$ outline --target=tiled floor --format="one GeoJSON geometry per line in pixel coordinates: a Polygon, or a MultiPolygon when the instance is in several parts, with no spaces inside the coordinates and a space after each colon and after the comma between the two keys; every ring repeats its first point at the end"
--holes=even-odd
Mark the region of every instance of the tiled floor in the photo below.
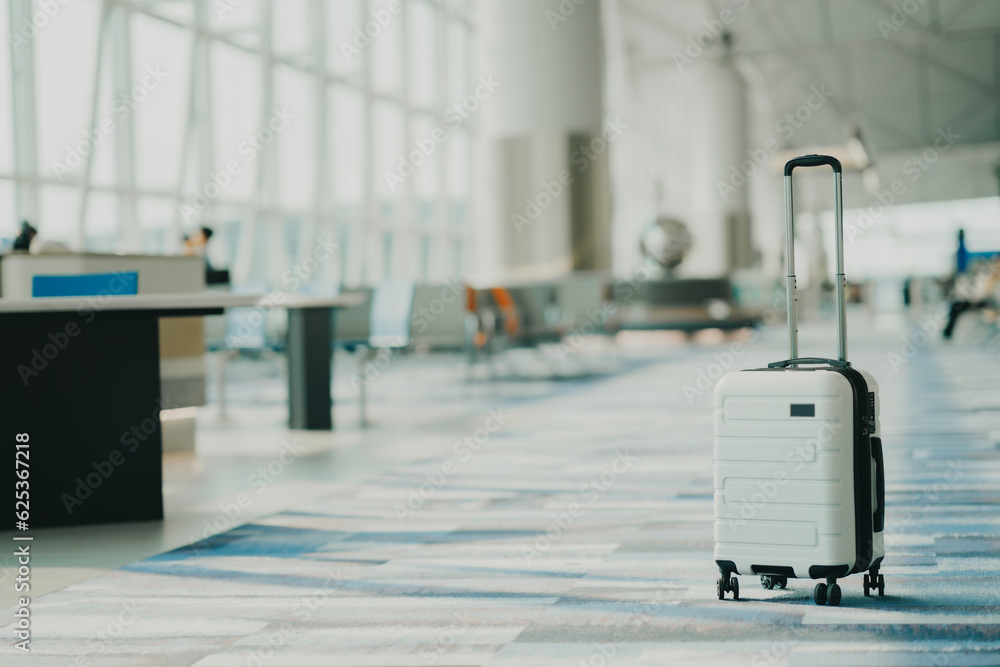
{"type": "MultiPolygon", "coordinates": [[[[408,360],[379,382],[373,414],[385,425],[366,433],[348,429],[297,458],[269,484],[250,482],[255,469],[273,462],[284,436],[273,417],[281,398],[256,396],[263,406],[241,420],[242,429],[205,425],[204,434],[218,449],[177,471],[176,510],[225,527],[227,506],[243,493],[251,502],[232,522],[252,521],[204,541],[110,571],[33,601],[33,655],[19,658],[6,641],[0,650],[2,664],[60,665],[594,665],[998,665],[1000,653],[1000,358],[971,343],[905,345],[906,331],[862,326],[852,340],[852,360],[880,379],[887,472],[887,596],[864,598],[858,576],[845,580],[842,607],[818,607],[810,601],[811,582],[791,581],[787,590],[768,591],[742,576],[741,601],[715,599],[712,529],[711,390],[696,396],[700,378],[785,357],[780,331],[770,332],[731,359],[728,343],[626,351],[615,374],[575,380],[463,384],[458,361],[408,360]],[[233,457],[243,437],[252,457],[233,457]]],[[[88,560],[86,550],[101,547],[53,534],[53,548],[80,545],[80,554],[63,553],[66,565],[88,560]]],[[[832,347],[832,341],[806,328],[801,349],[818,353],[832,347]]]]}

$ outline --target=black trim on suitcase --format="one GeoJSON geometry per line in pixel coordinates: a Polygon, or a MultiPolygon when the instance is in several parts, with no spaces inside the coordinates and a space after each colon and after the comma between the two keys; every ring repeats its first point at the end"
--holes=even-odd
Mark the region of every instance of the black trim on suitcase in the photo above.
{"type": "Polygon", "coordinates": [[[788,359],[776,362],[772,362],[768,364],[768,368],[784,368],[791,365],[808,364],[825,364],[838,367],[850,367],[850,362],[820,357],[804,357],[800,358],[788,359]]]}
{"type": "Polygon", "coordinates": [[[850,573],[850,565],[814,565],[809,567],[809,575],[811,579],[832,578],[836,578],[843,577],[850,573]]]}
{"type": "Polygon", "coordinates": [[[882,532],[884,529],[884,521],[885,515],[884,511],[885,499],[884,456],[880,437],[871,437],[872,456],[875,461],[877,467],[876,478],[876,499],[877,507],[873,516],[873,532],[882,532]]]}
{"type": "Polygon", "coordinates": [[[874,538],[872,522],[873,510],[871,483],[872,476],[871,465],[872,455],[870,433],[867,426],[874,416],[868,416],[868,391],[867,384],[861,373],[852,368],[830,368],[829,370],[842,374],[851,384],[854,390],[855,405],[854,468],[855,506],[856,561],[849,573],[855,573],[867,570],[871,565],[874,555],[874,538]]]}
{"type": "Polygon", "coordinates": [[[715,560],[716,563],[722,573],[734,573],[738,574],[735,562],[728,560],[715,560]]]}
{"type": "Polygon", "coordinates": [[[750,566],[753,574],[762,575],[772,575],[783,576],[791,578],[795,578],[794,570],[791,566],[761,565],[754,564],[750,566]]]}

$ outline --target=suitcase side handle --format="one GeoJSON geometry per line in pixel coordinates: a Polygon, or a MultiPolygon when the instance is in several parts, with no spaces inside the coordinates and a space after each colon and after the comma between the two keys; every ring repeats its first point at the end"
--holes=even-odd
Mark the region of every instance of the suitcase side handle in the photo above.
{"type": "Polygon", "coordinates": [[[880,437],[872,437],[871,442],[872,456],[875,461],[877,469],[875,482],[876,488],[876,500],[877,506],[873,516],[873,532],[882,532],[884,529],[885,484],[884,469],[884,461],[882,444],[880,437]]]}
{"type": "Polygon", "coordinates": [[[834,202],[837,274],[835,283],[837,304],[838,336],[838,359],[847,362],[846,297],[846,280],[844,269],[843,214],[842,195],[842,167],[840,161],[831,156],[811,154],[791,159],[787,162],[784,169],[785,210],[786,222],[786,260],[787,272],[786,285],[789,337],[789,358],[798,358],[797,315],[797,288],[794,257],[794,215],[792,189],[792,171],[797,167],[808,167],[828,165],[833,168],[834,184],[834,202]]]}
{"type": "Polygon", "coordinates": [[[824,364],[836,367],[850,367],[850,362],[826,358],[814,357],[806,357],[804,358],[795,358],[769,363],[767,368],[784,368],[791,365],[804,364],[824,364]]]}

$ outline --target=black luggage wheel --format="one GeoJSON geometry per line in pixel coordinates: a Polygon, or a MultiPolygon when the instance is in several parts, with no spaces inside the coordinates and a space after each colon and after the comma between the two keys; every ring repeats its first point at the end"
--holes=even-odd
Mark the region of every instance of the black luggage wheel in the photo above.
{"type": "Polygon", "coordinates": [[[719,600],[725,599],[725,595],[727,592],[731,592],[734,600],[739,600],[739,589],[738,578],[730,576],[730,572],[724,572],[717,580],[717,595],[719,600]]]}
{"type": "Polygon", "coordinates": [[[818,605],[822,605],[827,604],[831,606],[839,606],[842,598],[842,591],[840,586],[836,583],[836,579],[832,578],[828,578],[826,582],[817,583],[814,589],[813,596],[814,602],[818,605]]]}
{"type": "Polygon", "coordinates": [[[866,597],[870,596],[870,592],[877,590],[880,597],[884,596],[885,587],[884,576],[878,572],[878,567],[875,567],[866,574],[864,575],[863,590],[866,597]]]}

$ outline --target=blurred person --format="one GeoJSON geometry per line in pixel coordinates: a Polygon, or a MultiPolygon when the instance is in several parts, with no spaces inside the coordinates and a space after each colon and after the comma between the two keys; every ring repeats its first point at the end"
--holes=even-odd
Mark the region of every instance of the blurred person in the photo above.
{"type": "Polygon", "coordinates": [[[965,273],[968,267],[970,255],[965,243],[965,234],[964,229],[958,229],[958,246],[956,254],[956,272],[959,274],[965,273]]]}
{"type": "Polygon", "coordinates": [[[212,266],[207,255],[207,245],[214,233],[212,229],[205,226],[201,226],[190,234],[184,236],[184,254],[190,256],[199,256],[203,258],[205,263],[205,281],[207,285],[220,284],[228,284],[230,280],[229,271],[225,269],[217,269],[212,266]]]}
{"type": "Polygon", "coordinates": [[[22,221],[20,232],[14,240],[12,247],[14,251],[28,251],[32,241],[37,235],[37,230],[26,220],[22,221]]]}
{"type": "Polygon", "coordinates": [[[12,250],[16,252],[28,252],[32,254],[46,254],[69,253],[71,252],[70,248],[62,242],[51,239],[46,239],[38,234],[38,230],[25,219],[22,224],[19,234],[14,240],[12,246],[12,250]]]}
{"type": "Polygon", "coordinates": [[[954,291],[955,296],[950,305],[948,322],[942,333],[946,340],[951,338],[959,316],[965,311],[990,308],[993,297],[994,289],[1000,276],[1000,255],[985,261],[989,263],[974,276],[964,273],[956,276],[954,291]]]}

